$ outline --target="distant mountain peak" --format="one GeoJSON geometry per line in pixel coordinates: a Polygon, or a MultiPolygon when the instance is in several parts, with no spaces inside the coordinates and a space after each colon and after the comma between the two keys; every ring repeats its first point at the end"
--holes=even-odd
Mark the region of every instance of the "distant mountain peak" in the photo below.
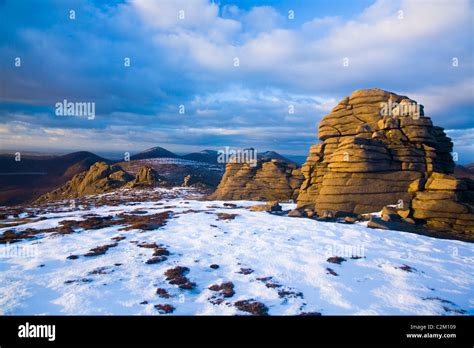
{"type": "Polygon", "coordinates": [[[152,147],[145,150],[140,153],[142,153],[151,152],[161,150],[169,151],[163,148],[164,147],[157,146],[156,147],[152,147]]]}
{"type": "Polygon", "coordinates": [[[200,151],[197,153],[208,154],[217,154],[218,152],[214,150],[210,150],[207,149],[200,151]]]}
{"type": "Polygon", "coordinates": [[[179,157],[179,156],[168,150],[162,147],[157,146],[145,150],[134,155],[130,157],[133,160],[143,159],[156,158],[175,158],[179,157]]]}
{"type": "Polygon", "coordinates": [[[287,163],[291,164],[295,164],[295,162],[285,157],[274,151],[270,150],[271,151],[266,151],[257,153],[257,157],[260,158],[265,158],[281,160],[287,163]]]}
{"type": "Polygon", "coordinates": [[[181,158],[189,160],[216,164],[217,163],[218,151],[206,149],[201,151],[187,154],[183,156],[181,156],[181,158]]]}

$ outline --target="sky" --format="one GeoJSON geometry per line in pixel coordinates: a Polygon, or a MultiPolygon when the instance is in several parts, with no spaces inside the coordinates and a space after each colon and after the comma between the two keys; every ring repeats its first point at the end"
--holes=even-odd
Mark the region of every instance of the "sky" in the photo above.
{"type": "Polygon", "coordinates": [[[99,154],[137,152],[156,145],[180,153],[229,147],[253,147],[261,151],[274,150],[283,154],[305,156],[310,146],[317,142],[317,124],[342,98],[361,88],[380,88],[407,96],[424,105],[425,113],[453,139],[460,164],[474,162],[474,1],[454,0],[380,0],[374,1],[324,0],[253,0],[126,0],[122,1],[0,0],[0,150],[64,152],[86,150],[99,154]],[[56,115],[56,103],[65,101],[95,103],[95,118],[56,115]],[[295,113],[288,113],[290,104],[295,113]]]}

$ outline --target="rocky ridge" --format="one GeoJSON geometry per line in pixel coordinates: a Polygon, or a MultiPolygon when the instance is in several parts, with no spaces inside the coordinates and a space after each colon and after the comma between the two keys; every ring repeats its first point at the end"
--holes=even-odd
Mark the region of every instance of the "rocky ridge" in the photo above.
{"type": "Polygon", "coordinates": [[[34,202],[39,203],[63,199],[67,199],[108,192],[124,187],[130,188],[159,185],[163,181],[159,175],[152,169],[148,167],[141,167],[135,178],[126,172],[118,165],[109,165],[104,162],[95,162],[88,170],[75,175],[72,179],[62,186],[40,197],[34,202]]]}

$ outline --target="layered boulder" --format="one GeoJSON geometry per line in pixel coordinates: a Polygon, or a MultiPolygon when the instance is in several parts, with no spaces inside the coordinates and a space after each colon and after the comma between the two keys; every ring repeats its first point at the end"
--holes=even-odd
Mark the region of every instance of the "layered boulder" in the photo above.
{"type": "Polygon", "coordinates": [[[165,183],[165,179],[158,174],[154,169],[148,166],[141,166],[136,175],[134,180],[130,181],[127,185],[127,187],[135,188],[136,187],[141,187],[154,186],[165,183]]]}
{"type": "Polygon", "coordinates": [[[409,185],[416,180],[426,178],[431,172],[448,173],[453,171],[454,163],[451,157],[452,143],[440,127],[434,126],[430,118],[423,115],[423,107],[407,97],[378,89],[358,90],[342,100],[321,122],[319,128],[319,138],[322,143],[312,146],[307,160],[301,169],[305,179],[301,187],[298,199],[298,206],[314,208],[319,215],[328,210],[360,214],[378,211],[388,204],[410,204],[415,192],[409,192],[409,185]]]}
{"type": "Polygon", "coordinates": [[[301,170],[305,180],[300,188],[297,203],[300,210],[314,210],[320,217],[330,212],[341,215],[377,212],[386,206],[396,206],[405,222],[421,223],[431,229],[461,233],[472,233],[474,228],[473,181],[468,179],[458,179],[451,175],[455,166],[451,156],[453,145],[441,127],[434,126],[430,118],[424,115],[423,107],[407,97],[378,89],[356,91],[341,101],[319,124],[319,139],[321,143],[311,146],[307,160],[301,170]]]}
{"type": "Polygon", "coordinates": [[[474,181],[469,179],[458,179],[451,175],[436,173],[432,173],[427,180],[415,185],[421,185],[416,192],[411,206],[412,217],[418,220],[424,221],[428,227],[439,231],[452,232],[463,234],[470,234],[474,233],[474,181]]]}
{"type": "Polygon", "coordinates": [[[224,175],[216,191],[211,195],[210,199],[225,200],[238,200],[242,199],[276,201],[284,201],[296,199],[303,177],[300,171],[295,164],[290,164],[282,160],[266,158],[262,158],[252,163],[238,163],[230,161],[226,166],[224,175]]]}

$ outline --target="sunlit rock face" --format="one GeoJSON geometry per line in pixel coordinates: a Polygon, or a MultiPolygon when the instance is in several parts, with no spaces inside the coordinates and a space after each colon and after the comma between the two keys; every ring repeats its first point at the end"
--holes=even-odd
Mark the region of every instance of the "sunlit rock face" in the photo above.
{"type": "Polygon", "coordinates": [[[124,171],[123,171],[121,167],[116,165],[109,165],[104,162],[95,162],[88,170],[75,175],[72,179],[62,186],[38,198],[37,203],[77,197],[88,195],[104,193],[121,187],[131,181],[133,177],[124,171]]]}
{"type": "Polygon", "coordinates": [[[302,172],[305,177],[298,196],[298,207],[312,207],[319,213],[328,210],[356,213],[365,213],[378,211],[387,204],[410,204],[415,192],[408,189],[414,181],[427,177],[432,173],[452,173],[454,165],[451,155],[453,144],[441,127],[434,126],[430,118],[424,115],[423,107],[407,97],[378,89],[369,90],[358,90],[342,100],[333,109],[320,123],[318,136],[321,143],[312,146],[302,172]]]}
{"type": "Polygon", "coordinates": [[[266,159],[259,159],[254,163],[242,163],[232,162],[227,164],[225,173],[217,189],[211,197],[211,199],[226,200],[238,200],[242,199],[259,200],[273,200],[284,201],[296,199],[303,177],[296,165],[287,163],[281,160],[264,158],[266,159]]]}

